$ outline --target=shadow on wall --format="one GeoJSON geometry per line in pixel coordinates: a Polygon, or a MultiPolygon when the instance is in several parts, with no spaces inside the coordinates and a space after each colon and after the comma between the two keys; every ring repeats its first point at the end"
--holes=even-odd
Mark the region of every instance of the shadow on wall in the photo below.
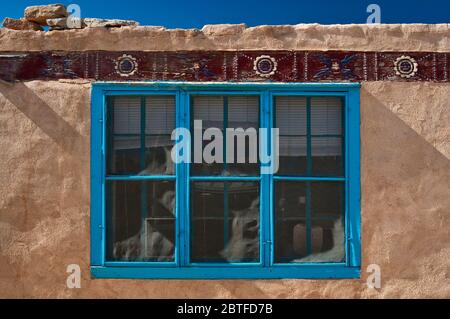
{"type": "Polygon", "coordinates": [[[58,113],[67,114],[74,120],[84,124],[89,120],[87,113],[89,109],[83,102],[86,98],[76,86],[69,84],[61,84],[61,91],[53,84],[31,82],[27,84],[21,83],[8,84],[0,83],[0,97],[7,100],[11,106],[5,106],[2,116],[2,131],[6,136],[2,152],[4,184],[0,189],[2,193],[0,221],[11,225],[11,229],[27,232],[35,228],[40,222],[50,218],[54,220],[64,214],[66,210],[89,205],[89,138],[82,135],[58,113]],[[16,108],[27,117],[26,119],[13,109],[16,108]]]}
{"type": "Polygon", "coordinates": [[[86,142],[84,137],[79,134],[71,125],[62,118],[44,101],[22,82],[18,82],[13,85],[0,83],[0,93],[21,111],[47,135],[63,149],[67,152],[77,155],[82,154],[86,154],[89,150],[89,146],[86,142]]]}
{"type": "MultiPolygon", "coordinates": [[[[362,125],[361,129],[362,151],[362,195],[363,275],[368,264],[374,263],[381,266],[384,285],[389,285],[388,280],[405,280],[402,284],[407,286],[392,287],[389,294],[393,296],[429,296],[442,297],[450,295],[450,271],[448,255],[450,251],[449,231],[450,217],[450,160],[414,130],[389,108],[389,104],[380,100],[366,90],[362,90],[362,125]],[[417,286],[419,279],[423,284],[417,286]]],[[[419,92],[407,92],[415,90],[413,86],[407,90],[398,88],[404,98],[402,107],[410,112],[416,112],[416,103],[425,103],[425,99],[418,101],[405,97],[409,94],[427,95],[432,92],[430,87],[419,87],[419,92]]],[[[435,124],[430,117],[424,124],[429,126],[431,132],[437,137],[440,129],[450,125],[441,117],[437,126],[431,127],[435,124]]],[[[445,90],[439,101],[438,96],[428,112],[439,112],[438,108],[445,108],[445,95],[445,90]]],[[[388,100],[393,105],[402,103],[394,98],[388,100]]],[[[393,84],[390,90],[396,90],[393,84]]]]}

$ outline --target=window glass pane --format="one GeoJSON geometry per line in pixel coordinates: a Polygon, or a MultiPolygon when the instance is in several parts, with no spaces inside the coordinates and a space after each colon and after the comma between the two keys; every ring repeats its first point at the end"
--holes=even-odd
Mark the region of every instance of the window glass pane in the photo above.
{"type": "Polygon", "coordinates": [[[307,254],[304,248],[306,241],[306,234],[300,234],[294,239],[294,229],[305,226],[306,222],[306,183],[302,182],[282,182],[280,181],[275,183],[274,214],[274,233],[275,237],[274,244],[275,262],[279,263],[286,262],[290,262],[302,255],[307,254]]]}
{"type": "Polygon", "coordinates": [[[311,205],[312,227],[312,238],[313,250],[312,254],[305,258],[303,261],[314,262],[343,262],[345,259],[345,250],[344,201],[345,195],[343,182],[311,182],[311,205]]]}
{"type": "Polygon", "coordinates": [[[345,254],[344,247],[343,200],[344,196],[342,183],[328,182],[307,182],[277,181],[275,185],[275,197],[274,201],[275,209],[275,239],[274,246],[276,263],[299,262],[339,262],[344,260],[345,254]]]}
{"type": "Polygon", "coordinates": [[[278,175],[333,176],[344,176],[342,151],[343,147],[343,110],[341,97],[313,97],[279,96],[274,99],[275,107],[275,127],[279,128],[280,139],[279,144],[279,165],[278,175]],[[308,109],[308,99],[310,104],[308,109]]]}
{"type": "Polygon", "coordinates": [[[193,182],[192,186],[191,209],[191,262],[214,262],[218,263],[239,262],[259,262],[260,221],[259,206],[259,183],[255,182],[193,182]]]}
{"type": "Polygon", "coordinates": [[[174,261],[175,231],[175,183],[171,181],[108,181],[107,186],[107,203],[106,207],[107,213],[107,223],[106,234],[107,240],[106,253],[108,261],[174,261]]]}
{"type": "Polygon", "coordinates": [[[314,175],[323,176],[343,176],[343,166],[342,147],[341,138],[325,137],[317,137],[312,139],[311,145],[312,153],[312,169],[314,175]]]}
{"type": "Polygon", "coordinates": [[[170,154],[173,143],[171,136],[172,131],[175,127],[175,96],[149,96],[144,98],[138,97],[112,97],[108,108],[107,167],[108,174],[113,175],[174,175],[174,166],[170,154]],[[144,99],[144,110],[142,106],[142,99],[144,99]]]}
{"type": "Polygon", "coordinates": [[[279,169],[277,173],[280,175],[305,175],[307,167],[307,119],[306,98],[293,96],[279,96],[275,98],[275,121],[274,126],[279,129],[280,138],[279,141],[279,169]]]}
{"type": "Polygon", "coordinates": [[[145,130],[146,134],[171,136],[172,132],[175,127],[175,96],[147,96],[146,99],[146,125],[145,130]]]}
{"type": "Polygon", "coordinates": [[[212,153],[216,156],[217,161],[212,163],[206,163],[202,155],[207,145],[211,143],[211,140],[202,140],[201,149],[197,144],[197,140],[193,137],[192,157],[193,161],[192,170],[192,175],[200,176],[203,175],[221,175],[230,176],[259,175],[258,152],[259,106],[259,96],[196,96],[191,99],[192,115],[191,127],[194,134],[194,120],[202,120],[202,135],[208,128],[216,128],[220,131],[222,143],[217,144],[222,147],[217,154],[215,149],[212,153]],[[240,128],[244,130],[244,134],[229,136],[226,135],[225,128],[235,129],[240,128]],[[199,158],[195,160],[196,154],[199,158]],[[201,163],[197,163],[200,159],[201,163]]]}
{"type": "Polygon", "coordinates": [[[230,147],[233,151],[232,161],[226,164],[226,170],[228,175],[250,175],[254,176],[259,175],[258,152],[259,108],[259,96],[228,96],[228,123],[227,127],[235,129],[241,128],[247,132],[253,132],[253,138],[242,135],[231,135],[232,141],[227,139],[226,142],[230,147]],[[250,155],[250,151],[254,155],[252,159],[250,155]],[[242,156],[239,156],[239,152],[241,152],[242,156]],[[243,142],[240,144],[239,139],[243,142]],[[231,144],[235,147],[231,148],[231,144]]]}
{"type": "Polygon", "coordinates": [[[342,118],[343,114],[342,101],[340,97],[311,97],[311,128],[312,174],[318,176],[344,176],[343,168],[342,143],[343,139],[342,118]]]}
{"type": "Polygon", "coordinates": [[[202,128],[201,134],[203,135],[208,128],[218,128],[223,134],[224,130],[224,100],[222,96],[197,96],[192,98],[191,103],[191,130],[192,134],[191,138],[192,144],[191,150],[192,152],[192,168],[191,175],[221,175],[223,170],[223,164],[219,163],[205,163],[203,156],[203,151],[205,147],[210,141],[201,140],[201,148],[198,144],[198,140],[194,136],[195,132],[194,127],[194,120],[201,120],[202,128]],[[199,157],[197,160],[195,156],[199,157]]]}
{"type": "Polygon", "coordinates": [[[341,98],[337,97],[311,97],[311,135],[341,135],[342,131],[342,126],[341,122],[342,118],[342,107],[341,98]]]}
{"type": "Polygon", "coordinates": [[[306,175],[307,167],[307,137],[287,136],[280,136],[279,141],[279,151],[280,155],[279,160],[279,169],[277,173],[279,175],[306,175]]]}
{"type": "MultiPolygon", "coordinates": [[[[140,134],[140,130],[141,120],[140,116],[141,104],[141,99],[138,97],[115,97],[110,99],[114,102],[112,102],[113,134],[140,134]]],[[[111,112],[110,108],[107,110],[111,112]]]]}

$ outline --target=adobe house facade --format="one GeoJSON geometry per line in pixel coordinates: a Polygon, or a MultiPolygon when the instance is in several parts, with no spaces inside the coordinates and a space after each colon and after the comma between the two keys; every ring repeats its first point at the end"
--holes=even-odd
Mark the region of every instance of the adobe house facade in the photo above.
{"type": "Polygon", "coordinates": [[[166,29],[162,27],[93,28],[48,32],[0,30],[0,297],[124,298],[359,298],[450,297],[450,87],[450,28],[449,24],[431,25],[314,25],[287,26],[206,25],[202,30],[166,29]],[[120,89],[153,87],[159,83],[173,87],[181,83],[204,86],[221,84],[268,85],[300,83],[315,84],[332,91],[340,85],[351,85],[358,90],[360,149],[358,160],[360,167],[360,207],[356,223],[360,257],[357,274],[344,278],[275,278],[202,279],[197,275],[190,279],[133,279],[96,273],[93,250],[105,248],[91,244],[96,233],[93,215],[100,214],[93,205],[93,166],[98,164],[92,157],[97,140],[92,128],[96,129],[92,109],[98,106],[94,100],[96,85],[119,85],[120,89]],[[81,289],[67,288],[67,267],[74,264],[81,267],[81,289]],[[378,265],[381,272],[381,288],[368,288],[368,265],[378,265]]]}

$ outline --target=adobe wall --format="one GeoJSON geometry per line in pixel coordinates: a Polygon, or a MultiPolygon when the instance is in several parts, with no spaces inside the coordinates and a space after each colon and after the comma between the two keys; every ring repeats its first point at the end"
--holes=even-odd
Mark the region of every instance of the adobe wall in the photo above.
{"type": "MultiPolygon", "coordinates": [[[[228,280],[209,281],[189,280],[90,280],[89,264],[90,146],[90,81],[81,80],[19,82],[12,84],[0,83],[0,297],[98,297],[191,298],[234,297],[243,298],[376,297],[450,297],[450,125],[450,83],[389,81],[363,82],[361,92],[362,257],[362,278],[358,280],[228,280]],[[382,273],[382,288],[377,290],[366,288],[366,266],[374,263],[380,265],[382,273]],[[78,263],[82,269],[82,288],[71,290],[66,287],[66,266],[78,263]]],[[[0,51],[75,50],[153,50],[249,49],[362,50],[390,50],[450,52],[450,25],[336,26],[300,25],[292,26],[245,28],[238,26],[206,27],[202,30],[168,30],[149,27],[54,32],[8,31],[0,28],[0,51]]]]}
{"type": "Polygon", "coordinates": [[[122,51],[173,51],[196,50],[343,50],[366,51],[376,50],[391,51],[427,51],[450,52],[450,24],[427,25],[423,24],[362,25],[357,24],[339,25],[302,24],[294,25],[247,27],[243,24],[239,25],[224,25],[206,25],[201,30],[195,29],[167,29],[163,27],[151,26],[126,27],[109,29],[105,28],[88,28],[80,30],[71,30],[47,32],[33,31],[16,31],[4,29],[0,29],[0,51],[36,51],[53,50],[72,51],[95,50],[122,51]]]}

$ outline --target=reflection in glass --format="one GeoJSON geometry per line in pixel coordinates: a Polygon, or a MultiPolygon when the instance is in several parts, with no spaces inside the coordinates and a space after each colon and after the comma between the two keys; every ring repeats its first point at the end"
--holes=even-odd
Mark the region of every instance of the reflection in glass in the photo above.
{"type": "Polygon", "coordinates": [[[259,262],[260,219],[259,208],[259,184],[255,182],[194,182],[192,185],[191,206],[191,262],[217,262],[221,263],[234,262],[259,262]]]}
{"type": "Polygon", "coordinates": [[[251,143],[249,137],[245,137],[245,149],[238,149],[237,137],[234,137],[233,149],[227,138],[225,128],[235,129],[240,128],[245,130],[250,129],[254,129],[258,134],[259,124],[259,96],[196,96],[191,99],[191,123],[192,133],[194,133],[194,120],[202,120],[202,134],[209,128],[216,128],[221,131],[223,140],[223,157],[219,159],[221,163],[215,163],[207,164],[201,157],[201,163],[195,163],[194,159],[196,155],[201,155],[204,149],[211,141],[202,141],[201,147],[195,146],[196,140],[193,141],[192,152],[192,176],[217,175],[230,176],[259,175],[259,167],[258,163],[250,160],[250,148],[254,149],[257,156],[258,145],[256,136],[256,143],[251,143]],[[234,154],[232,161],[227,160],[227,144],[234,154]],[[244,156],[244,163],[238,163],[237,156],[239,150],[244,156]]]}
{"type": "Polygon", "coordinates": [[[343,176],[343,125],[342,121],[343,115],[342,100],[337,97],[313,97],[309,98],[300,96],[276,96],[275,101],[275,127],[279,128],[280,139],[279,150],[279,161],[280,165],[277,174],[285,176],[343,176]]]}
{"type": "Polygon", "coordinates": [[[311,142],[312,162],[312,167],[313,175],[320,176],[343,176],[343,163],[341,138],[329,137],[313,137],[311,142]]]}
{"type": "Polygon", "coordinates": [[[345,258],[345,246],[343,214],[344,207],[343,198],[343,183],[335,182],[307,182],[279,181],[275,184],[275,247],[275,262],[279,263],[298,262],[342,262],[345,258]]]}
{"type": "Polygon", "coordinates": [[[108,128],[107,162],[108,174],[113,175],[174,175],[174,164],[170,155],[173,144],[171,137],[172,132],[175,127],[175,98],[171,96],[160,96],[136,97],[115,97],[110,100],[108,111],[108,123],[113,123],[108,128]]]}
{"type": "Polygon", "coordinates": [[[107,242],[107,261],[174,261],[175,233],[175,186],[173,181],[109,181],[107,185],[107,226],[106,230],[107,242]]]}

